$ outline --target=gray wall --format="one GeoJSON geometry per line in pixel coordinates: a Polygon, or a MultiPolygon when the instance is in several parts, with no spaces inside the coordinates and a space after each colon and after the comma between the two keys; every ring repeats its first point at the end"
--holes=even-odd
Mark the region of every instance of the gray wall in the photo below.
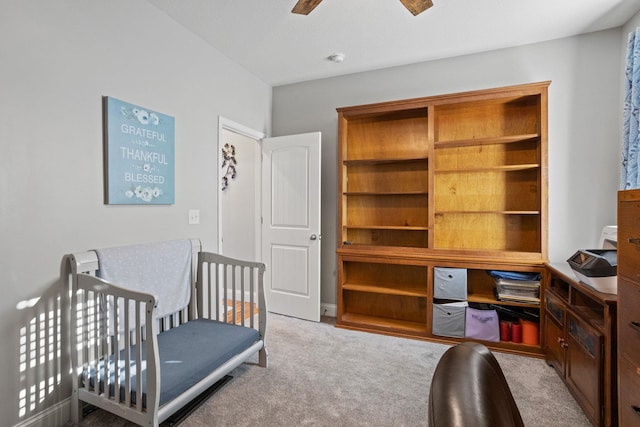
{"type": "Polygon", "coordinates": [[[549,252],[551,260],[563,262],[579,248],[593,247],[597,242],[602,225],[616,224],[616,193],[618,186],[618,166],[621,119],[620,89],[621,79],[621,29],[617,29],[543,43],[320,80],[276,87],[273,92],[273,134],[280,135],[320,130],[323,134],[322,209],[323,251],[322,256],[322,302],[329,304],[336,303],[336,234],[337,172],[336,155],[337,121],[336,107],[347,106],[549,80],[553,81],[549,90],[549,252]]]}
{"type": "Polygon", "coordinates": [[[64,300],[59,279],[63,254],[92,248],[187,237],[202,237],[205,249],[217,250],[217,191],[218,115],[269,135],[271,120],[271,89],[143,0],[69,1],[3,1],[0,18],[0,274],[2,278],[0,304],[0,382],[3,388],[0,410],[3,425],[13,425],[47,409],[54,409],[49,425],[62,425],[67,419],[68,405],[54,405],[70,395],[69,370],[65,320],[68,308],[57,301],[64,300]],[[101,98],[105,94],[175,117],[175,204],[171,206],[104,206],[103,201],[102,111],[101,98]],[[200,209],[201,225],[188,225],[188,208],[200,209]],[[33,307],[19,309],[19,303],[40,297],[33,307]]]}

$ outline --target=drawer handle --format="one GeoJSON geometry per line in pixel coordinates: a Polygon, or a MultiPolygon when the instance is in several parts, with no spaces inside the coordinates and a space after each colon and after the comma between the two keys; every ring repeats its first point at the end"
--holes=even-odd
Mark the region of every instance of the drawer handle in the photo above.
{"type": "Polygon", "coordinates": [[[632,409],[638,414],[640,414],[640,406],[634,405],[632,405],[632,409]]]}
{"type": "Polygon", "coordinates": [[[628,243],[633,244],[640,246],[640,238],[628,238],[628,243]]]}
{"type": "Polygon", "coordinates": [[[640,329],[640,322],[638,321],[630,321],[630,326],[635,328],[640,329]]]}

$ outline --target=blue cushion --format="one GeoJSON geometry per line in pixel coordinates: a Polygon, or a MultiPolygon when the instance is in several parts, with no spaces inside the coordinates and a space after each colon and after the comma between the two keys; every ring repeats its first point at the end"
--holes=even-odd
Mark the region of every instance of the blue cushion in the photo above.
{"type": "MultiPolygon", "coordinates": [[[[160,406],[180,395],[230,359],[250,347],[259,340],[259,332],[254,329],[207,319],[196,319],[162,333],[157,336],[161,375],[160,406]]],[[[124,351],[122,351],[120,364],[121,368],[120,401],[124,401],[124,351]]],[[[132,374],[131,383],[131,403],[136,404],[136,377],[132,374]]],[[[131,366],[135,366],[135,346],[131,346],[131,366]]],[[[111,360],[109,370],[111,374],[111,385],[115,382],[114,377],[113,360],[111,360]]],[[[143,380],[143,407],[146,407],[146,381],[143,380]]],[[[95,370],[91,369],[90,384],[94,387],[95,370]]],[[[114,386],[109,389],[109,396],[114,397],[114,386]]],[[[100,391],[104,393],[104,383],[100,379],[100,391]]],[[[146,359],[145,352],[143,347],[142,358],[146,359]]],[[[98,369],[103,370],[102,362],[98,369]]]]}
{"type": "Polygon", "coordinates": [[[160,405],[173,399],[198,382],[237,354],[245,350],[259,340],[258,330],[206,319],[197,319],[165,332],[158,335],[158,343],[161,368],[161,384],[160,405]]]}

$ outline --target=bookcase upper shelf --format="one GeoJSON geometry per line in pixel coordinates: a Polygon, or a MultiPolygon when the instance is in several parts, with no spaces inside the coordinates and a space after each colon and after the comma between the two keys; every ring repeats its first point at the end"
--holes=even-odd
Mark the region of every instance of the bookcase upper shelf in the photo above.
{"type": "Polygon", "coordinates": [[[512,251],[518,260],[524,253],[538,253],[538,261],[546,260],[547,184],[547,81],[542,83],[342,108],[338,108],[339,142],[338,150],[339,174],[339,242],[349,242],[363,251],[362,246],[398,251],[402,248],[422,248],[428,257],[430,249],[468,249],[478,251],[504,248],[506,258],[512,251]],[[425,233],[421,236],[416,234],[420,229],[425,233]]]}
{"type": "Polygon", "coordinates": [[[450,173],[473,172],[478,172],[501,171],[506,172],[513,171],[517,171],[540,168],[540,164],[535,163],[533,164],[526,164],[504,165],[485,167],[454,168],[448,169],[438,169],[434,172],[439,173],[450,173]]]}
{"type": "Polygon", "coordinates": [[[428,157],[412,157],[410,158],[379,158],[357,159],[345,159],[344,162],[345,165],[365,165],[369,164],[373,165],[378,164],[397,164],[419,162],[426,162],[428,159],[428,157]]]}
{"type": "Polygon", "coordinates": [[[435,148],[449,148],[456,147],[473,146],[495,144],[508,144],[518,142],[537,140],[540,136],[539,134],[526,134],[522,135],[514,135],[497,137],[483,138],[477,138],[461,140],[435,141],[434,144],[435,148]]]}

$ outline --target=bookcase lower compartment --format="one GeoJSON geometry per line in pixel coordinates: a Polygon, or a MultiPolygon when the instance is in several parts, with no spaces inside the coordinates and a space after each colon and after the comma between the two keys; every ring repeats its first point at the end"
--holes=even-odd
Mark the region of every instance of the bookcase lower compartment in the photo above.
{"type": "Polygon", "coordinates": [[[506,265],[502,264],[453,262],[436,258],[413,259],[371,256],[364,257],[343,251],[338,260],[339,296],[337,326],[347,328],[454,344],[463,340],[478,341],[495,350],[541,357],[543,353],[540,323],[541,313],[540,303],[533,296],[526,302],[497,296],[495,278],[487,272],[494,270],[510,271],[514,273],[534,273],[544,277],[545,269],[539,265],[506,265]],[[491,338],[465,334],[465,312],[471,308],[493,313],[494,320],[509,328],[533,328],[533,335],[529,335],[529,339],[496,338],[494,333],[491,338]]]}
{"type": "Polygon", "coordinates": [[[343,312],[340,318],[339,324],[355,326],[361,329],[369,329],[383,331],[387,333],[396,333],[402,335],[417,335],[424,336],[427,332],[427,305],[426,298],[399,295],[379,294],[375,293],[344,290],[343,295],[343,312]]]}

